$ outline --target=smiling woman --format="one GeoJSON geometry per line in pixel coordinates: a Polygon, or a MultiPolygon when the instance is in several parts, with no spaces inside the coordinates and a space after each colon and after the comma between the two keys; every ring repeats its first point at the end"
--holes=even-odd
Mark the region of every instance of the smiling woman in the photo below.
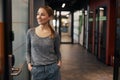
{"type": "Polygon", "coordinates": [[[54,13],[54,12],[51,7],[47,6],[43,6],[39,8],[37,12],[36,18],[38,23],[38,26],[34,28],[30,28],[27,33],[26,40],[27,47],[26,50],[26,59],[28,66],[28,70],[31,72],[33,80],[60,80],[60,70],[59,70],[61,66],[61,60],[60,43],[60,38],[57,32],[53,29],[51,24],[50,23],[51,19],[52,20],[54,13]]]}

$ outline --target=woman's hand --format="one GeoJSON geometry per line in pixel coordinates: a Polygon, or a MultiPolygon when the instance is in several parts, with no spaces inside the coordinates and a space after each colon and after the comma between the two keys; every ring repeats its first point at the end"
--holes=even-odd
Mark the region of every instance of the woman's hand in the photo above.
{"type": "Polygon", "coordinates": [[[57,64],[60,68],[62,65],[62,61],[60,59],[57,64]]]}
{"type": "Polygon", "coordinates": [[[28,65],[28,70],[31,71],[32,69],[32,67],[30,63],[28,65]]]}

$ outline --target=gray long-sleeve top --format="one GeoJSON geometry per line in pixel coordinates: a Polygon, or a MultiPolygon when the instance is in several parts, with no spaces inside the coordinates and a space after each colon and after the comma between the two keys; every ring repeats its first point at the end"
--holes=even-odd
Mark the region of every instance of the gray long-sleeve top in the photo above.
{"type": "Polygon", "coordinates": [[[27,43],[26,48],[27,46],[26,50],[27,48],[26,57],[27,63],[31,63],[33,65],[45,65],[54,63],[58,61],[59,60],[61,60],[60,45],[60,39],[58,34],[57,33],[56,31],[55,34],[55,38],[51,39],[53,38],[47,37],[39,37],[35,32],[35,28],[32,28],[28,30],[26,40],[26,45],[27,43]]]}

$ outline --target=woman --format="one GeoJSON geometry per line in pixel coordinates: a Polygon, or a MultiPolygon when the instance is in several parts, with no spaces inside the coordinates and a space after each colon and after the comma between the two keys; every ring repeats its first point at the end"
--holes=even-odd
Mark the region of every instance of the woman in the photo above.
{"type": "Polygon", "coordinates": [[[31,71],[32,76],[33,80],[60,80],[60,72],[59,68],[61,67],[61,61],[60,44],[60,40],[59,36],[54,30],[50,24],[50,21],[53,17],[53,13],[54,15],[52,8],[48,6],[42,6],[44,7],[40,7],[38,10],[36,18],[37,18],[38,26],[34,28],[29,29],[27,33],[27,42],[26,40],[27,46],[27,51],[26,58],[28,66],[29,71],[31,71]]]}

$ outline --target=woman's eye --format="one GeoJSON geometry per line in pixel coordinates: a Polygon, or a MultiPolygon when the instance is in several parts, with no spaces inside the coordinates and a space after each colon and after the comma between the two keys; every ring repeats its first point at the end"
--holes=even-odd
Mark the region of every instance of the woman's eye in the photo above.
{"type": "Polygon", "coordinates": [[[38,14],[36,15],[45,16],[45,14],[41,14],[37,13],[38,14]]]}
{"type": "Polygon", "coordinates": [[[36,14],[39,15],[39,13],[36,14]]]}
{"type": "Polygon", "coordinates": [[[41,14],[41,16],[45,16],[45,14],[41,14]]]}

